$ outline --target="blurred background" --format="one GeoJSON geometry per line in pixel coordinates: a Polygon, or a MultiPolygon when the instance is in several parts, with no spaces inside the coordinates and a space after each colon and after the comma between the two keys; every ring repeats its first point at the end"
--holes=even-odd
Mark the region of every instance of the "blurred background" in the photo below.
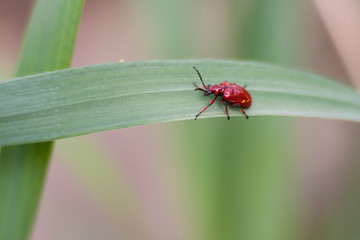
{"type": "MultiPolygon", "coordinates": [[[[275,117],[233,118],[229,121],[223,118],[135,127],[56,141],[55,147],[32,239],[152,239],[156,240],[175,239],[211,240],[220,239],[272,240],[305,239],[360,239],[360,189],[358,185],[360,178],[360,129],[358,124],[335,120],[275,117]]],[[[86,0],[72,63],[73,67],[111,62],[159,59],[219,58],[262,61],[318,73],[360,89],[360,69],[357,65],[360,61],[360,2],[356,0],[333,1],[323,0],[110,0],[104,1],[86,0]]],[[[30,0],[0,0],[0,80],[12,78],[32,5],[30,0]]]]}

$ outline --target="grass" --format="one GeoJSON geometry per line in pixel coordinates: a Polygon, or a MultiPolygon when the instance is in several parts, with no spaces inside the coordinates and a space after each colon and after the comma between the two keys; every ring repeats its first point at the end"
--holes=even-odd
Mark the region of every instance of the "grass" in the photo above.
{"type": "MultiPolygon", "coordinates": [[[[32,228],[45,179],[47,168],[51,154],[53,142],[44,142],[40,143],[35,143],[5,147],[1,148],[0,163],[0,196],[2,196],[0,207],[0,239],[7,239],[18,240],[28,239],[31,233],[32,228]]],[[[16,76],[23,76],[41,72],[66,68],[70,66],[78,25],[80,18],[84,1],[82,0],[56,0],[52,1],[42,0],[37,0],[32,16],[24,41],[20,59],[18,65],[16,76]]],[[[13,101],[22,99],[14,96],[13,101]]],[[[28,91],[28,89],[24,89],[23,93],[28,91]]]]}
{"type": "MultiPolygon", "coordinates": [[[[210,101],[211,97],[204,97],[201,93],[193,91],[193,81],[199,81],[191,66],[196,65],[201,71],[206,82],[214,84],[224,80],[246,86],[253,98],[253,104],[247,111],[250,117],[268,115],[320,117],[356,121],[360,121],[360,95],[349,87],[317,75],[265,64],[249,62],[214,60],[186,60],[184,61],[157,61],[117,63],[69,69],[19,78],[0,84],[0,99],[4,104],[0,111],[0,129],[2,133],[0,140],[0,145],[8,145],[52,140],[102,131],[147,124],[193,119],[200,109],[210,101]]],[[[224,108],[219,104],[215,104],[204,113],[200,118],[215,117],[224,117],[224,108]]],[[[230,116],[243,116],[239,109],[230,108],[230,116]]]]}
{"type": "MultiPolygon", "coordinates": [[[[279,155],[275,150],[280,149],[273,140],[274,132],[280,132],[282,125],[269,120],[265,126],[256,116],[287,116],[316,117],[346,120],[360,122],[360,95],[352,88],[318,75],[263,63],[222,60],[143,61],[108,64],[69,69],[78,25],[82,9],[83,1],[52,1],[38,0],[25,39],[16,78],[0,83],[0,100],[2,104],[0,111],[0,145],[8,147],[1,148],[0,173],[0,196],[4,196],[0,205],[0,239],[27,239],[30,234],[44,182],[54,140],[102,131],[147,124],[161,123],[191,119],[192,121],[186,128],[204,133],[201,137],[209,139],[229,130],[216,124],[209,128],[214,131],[209,132],[206,127],[193,129],[193,118],[211,99],[193,91],[193,82],[200,81],[192,68],[193,64],[198,67],[206,83],[215,84],[225,80],[246,86],[253,97],[253,106],[247,110],[251,120],[244,123],[245,128],[238,128],[237,119],[233,119],[228,123],[236,136],[241,136],[247,142],[238,142],[231,138],[230,142],[223,142],[220,148],[227,150],[212,154],[217,162],[213,162],[214,169],[209,169],[208,180],[214,184],[205,185],[204,191],[219,190],[209,197],[214,199],[214,206],[221,207],[225,212],[218,211],[212,217],[226,220],[230,216],[234,216],[233,212],[239,202],[244,206],[257,202],[245,215],[252,218],[243,219],[242,226],[255,227],[262,220],[266,223],[272,222],[272,216],[277,214],[267,196],[275,202],[277,198],[277,189],[267,190],[264,184],[273,181],[273,186],[282,180],[274,180],[272,173],[279,173],[277,167],[282,161],[275,162],[279,155]],[[250,126],[265,134],[257,139],[252,131],[245,129],[250,126]],[[274,162],[259,161],[252,165],[248,159],[267,159],[272,156],[274,162]],[[250,180],[254,181],[251,190],[247,184],[250,180]],[[266,210],[268,219],[260,218],[266,210]],[[240,195],[239,188],[246,189],[240,195]],[[239,145],[243,147],[240,154],[239,145]],[[229,186],[227,191],[222,189],[229,186]],[[221,198],[227,196],[226,200],[221,198]]],[[[225,117],[223,105],[217,103],[206,111],[198,121],[208,122],[202,118],[225,117]]],[[[193,165],[195,178],[199,178],[212,159],[205,158],[206,162],[193,165]]],[[[224,224],[214,236],[228,235],[226,221],[216,221],[214,225],[224,224]]],[[[194,139],[187,140],[197,148],[190,151],[200,160],[204,152],[198,153],[199,141],[194,139]]],[[[230,108],[231,117],[243,116],[238,109],[230,108]]],[[[271,233],[274,225],[281,228],[279,219],[266,229],[271,233]]],[[[205,143],[212,149],[219,148],[219,143],[205,143]]],[[[261,56],[265,51],[255,48],[261,56]]],[[[270,35],[269,31],[258,31],[270,35]]],[[[239,210],[238,216],[245,213],[239,210]]],[[[178,48],[175,52],[184,52],[178,48]]],[[[262,36],[258,39],[267,39],[262,36]]],[[[262,21],[256,23],[261,25],[262,21]]]]}

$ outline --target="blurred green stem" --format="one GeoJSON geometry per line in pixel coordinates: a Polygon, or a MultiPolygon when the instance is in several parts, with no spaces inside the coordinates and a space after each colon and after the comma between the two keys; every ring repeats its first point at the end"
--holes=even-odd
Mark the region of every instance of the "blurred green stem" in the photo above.
{"type": "Polygon", "coordinates": [[[53,142],[46,142],[44,143],[29,144],[5,147],[1,150],[0,167],[0,191],[1,195],[0,214],[0,239],[27,239],[31,231],[32,222],[36,213],[42,190],[45,176],[53,145],[53,142]],[[21,229],[21,226],[27,227],[21,229]]]}
{"type": "MultiPolygon", "coordinates": [[[[23,240],[29,238],[38,206],[44,183],[47,169],[53,145],[53,142],[40,143],[3,147],[0,154],[0,239],[8,240],[23,240]]],[[[35,6],[23,45],[16,76],[22,76],[42,72],[66,68],[70,66],[78,26],[84,2],[84,0],[55,0],[51,1],[43,0],[38,0],[35,6]]]]}

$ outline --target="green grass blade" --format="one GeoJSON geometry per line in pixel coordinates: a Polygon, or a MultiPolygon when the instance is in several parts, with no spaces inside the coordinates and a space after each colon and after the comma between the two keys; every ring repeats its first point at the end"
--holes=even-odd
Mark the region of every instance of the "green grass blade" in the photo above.
{"type": "MultiPolygon", "coordinates": [[[[0,161],[0,197],[0,230],[0,239],[4,239],[23,240],[29,237],[41,194],[48,163],[51,153],[53,142],[42,142],[44,143],[29,144],[16,146],[4,147],[1,150],[0,161]]],[[[35,6],[27,33],[25,38],[16,76],[22,76],[40,72],[49,71],[66,68],[70,66],[75,39],[84,1],[82,0],[55,0],[51,1],[43,0],[38,0],[35,6]]]]}
{"type": "Polygon", "coordinates": [[[46,143],[27,144],[16,146],[10,146],[2,148],[0,163],[0,192],[1,196],[0,215],[0,239],[27,239],[31,231],[33,219],[36,214],[38,204],[43,186],[44,176],[46,176],[47,165],[52,151],[53,142],[44,142],[46,143]]]}
{"type": "Polygon", "coordinates": [[[25,37],[17,72],[17,76],[21,76],[66,68],[70,67],[78,27],[82,11],[84,0],[56,0],[52,1],[42,0],[38,0],[29,25],[25,37]]]}
{"type": "MultiPolygon", "coordinates": [[[[2,104],[0,111],[0,145],[4,145],[45,141],[85,134],[95,132],[139,125],[189,119],[193,119],[196,113],[210,101],[211,97],[204,97],[201,92],[194,92],[192,83],[200,81],[191,66],[196,65],[202,74],[206,83],[215,84],[225,80],[242,85],[247,84],[247,88],[253,97],[253,106],[247,110],[249,116],[262,115],[273,115],[319,117],[356,121],[360,121],[360,95],[354,90],[344,85],[317,75],[259,63],[215,60],[187,61],[155,61],[108,64],[58,71],[15,79],[0,84],[0,100],[2,104]]],[[[215,104],[200,117],[224,117],[224,110],[222,104],[215,104]]],[[[229,110],[232,116],[242,115],[238,108],[229,110]]]]}

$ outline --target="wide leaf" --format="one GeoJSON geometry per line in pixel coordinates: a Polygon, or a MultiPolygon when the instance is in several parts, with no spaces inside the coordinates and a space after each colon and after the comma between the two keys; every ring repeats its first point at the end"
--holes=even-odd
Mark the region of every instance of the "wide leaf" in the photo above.
{"type": "MultiPolygon", "coordinates": [[[[253,105],[246,110],[250,118],[257,115],[272,115],[316,117],[360,121],[360,95],[353,89],[345,85],[318,75],[260,63],[222,60],[185,60],[183,61],[143,61],[108,64],[69,69],[23,77],[0,83],[0,99],[1,103],[0,114],[0,145],[6,145],[46,141],[102,131],[140,125],[191,119],[211,100],[212,96],[204,97],[201,92],[194,92],[193,82],[200,84],[200,80],[191,66],[196,65],[207,84],[217,84],[223,81],[235,83],[241,86],[246,85],[253,99],[253,105]]],[[[199,118],[216,117],[225,117],[224,108],[220,103],[216,103],[199,118]]],[[[241,111],[237,108],[229,108],[230,116],[242,116],[241,111]]]]}

